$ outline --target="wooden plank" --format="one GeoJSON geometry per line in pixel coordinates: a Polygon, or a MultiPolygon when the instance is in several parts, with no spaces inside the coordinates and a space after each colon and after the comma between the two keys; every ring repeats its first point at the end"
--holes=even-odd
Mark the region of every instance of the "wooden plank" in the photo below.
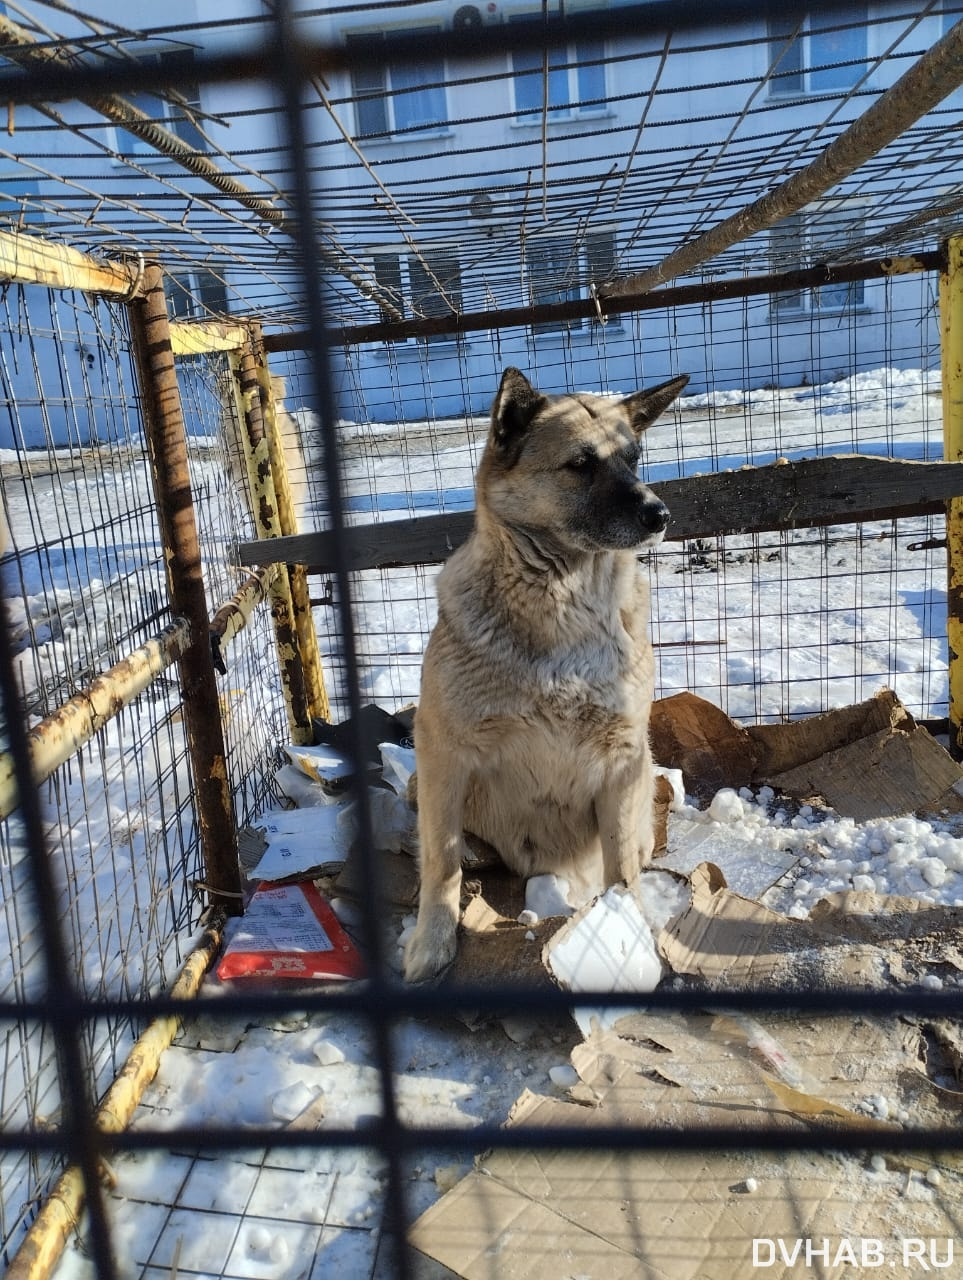
{"type": "MultiPolygon", "coordinates": [[[[775,531],[941,513],[948,498],[963,494],[963,462],[913,462],[844,454],[677,479],[653,486],[672,513],[666,539],[678,541],[701,537],[775,531]]],[[[465,511],[347,528],[348,568],[356,570],[443,562],[471,531],[474,513],[465,511]]],[[[330,572],[334,564],[331,534],[324,531],[239,544],[240,562],[250,565],[279,561],[304,564],[310,573],[330,572]]]]}
{"type": "Polygon", "coordinates": [[[136,291],[141,271],[135,262],[116,262],[94,259],[67,246],[24,234],[0,231],[0,281],[27,284],[43,284],[53,288],[82,290],[86,292],[129,297],[136,291]]]}
{"type": "Polygon", "coordinates": [[[171,344],[174,356],[185,356],[235,350],[246,343],[250,335],[248,327],[240,323],[213,322],[175,322],[170,325],[171,344]]]}

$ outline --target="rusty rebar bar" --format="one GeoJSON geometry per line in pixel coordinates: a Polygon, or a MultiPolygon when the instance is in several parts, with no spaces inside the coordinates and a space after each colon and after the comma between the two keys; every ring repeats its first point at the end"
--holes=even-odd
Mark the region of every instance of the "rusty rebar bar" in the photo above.
{"type": "Polygon", "coordinates": [[[934,108],[943,98],[963,84],[963,23],[959,21],[813,161],[781,184],[672,253],[651,268],[600,286],[599,296],[606,299],[650,291],[672,279],[686,274],[702,263],[797,212],[842,181],[934,108]]]}

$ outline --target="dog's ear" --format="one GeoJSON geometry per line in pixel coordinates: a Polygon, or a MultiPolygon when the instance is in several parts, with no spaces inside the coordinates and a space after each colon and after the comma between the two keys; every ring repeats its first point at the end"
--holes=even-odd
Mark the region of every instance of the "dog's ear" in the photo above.
{"type": "Polygon", "coordinates": [[[520,439],[538,411],[546,403],[546,397],[533,387],[521,371],[513,367],[505,368],[492,408],[491,437],[496,446],[503,451],[509,451],[520,439]]]}
{"type": "Polygon", "coordinates": [[[636,393],[621,401],[628,414],[631,426],[637,436],[649,428],[678,396],[689,381],[689,375],[682,375],[653,387],[636,393]]]}

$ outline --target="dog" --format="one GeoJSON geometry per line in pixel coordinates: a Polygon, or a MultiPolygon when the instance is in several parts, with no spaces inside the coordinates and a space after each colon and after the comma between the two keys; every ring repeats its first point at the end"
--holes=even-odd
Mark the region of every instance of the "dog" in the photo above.
{"type": "Polygon", "coordinates": [[[653,764],[647,735],[655,662],[648,636],[648,593],[637,564],[636,551],[661,543],[670,516],[664,504],[637,477],[641,438],[689,382],[684,375],[621,399],[585,394],[553,396],[540,393],[517,368],[504,371],[492,408],[490,430],[476,478],[474,531],[450,558],[438,578],[438,618],[426,649],[415,725],[420,879],[418,918],[405,949],[405,977],[413,983],[439,975],[456,954],[466,830],[493,846],[509,869],[524,877],[552,871],[578,884],[633,882],[653,851],[653,764]]]}

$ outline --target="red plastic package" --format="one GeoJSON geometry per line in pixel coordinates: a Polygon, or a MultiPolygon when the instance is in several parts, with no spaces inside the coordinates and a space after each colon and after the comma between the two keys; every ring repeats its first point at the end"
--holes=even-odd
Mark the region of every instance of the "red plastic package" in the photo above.
{"type": "Polygon", "coordinates": [[[279,886],[263,882],[253,894],[243,917],[238,924],[217,968],[218,978],[356,979],[364,976],[364,965],[359,953],[340,925],[330,905],[310,881],[279,886]]]}

